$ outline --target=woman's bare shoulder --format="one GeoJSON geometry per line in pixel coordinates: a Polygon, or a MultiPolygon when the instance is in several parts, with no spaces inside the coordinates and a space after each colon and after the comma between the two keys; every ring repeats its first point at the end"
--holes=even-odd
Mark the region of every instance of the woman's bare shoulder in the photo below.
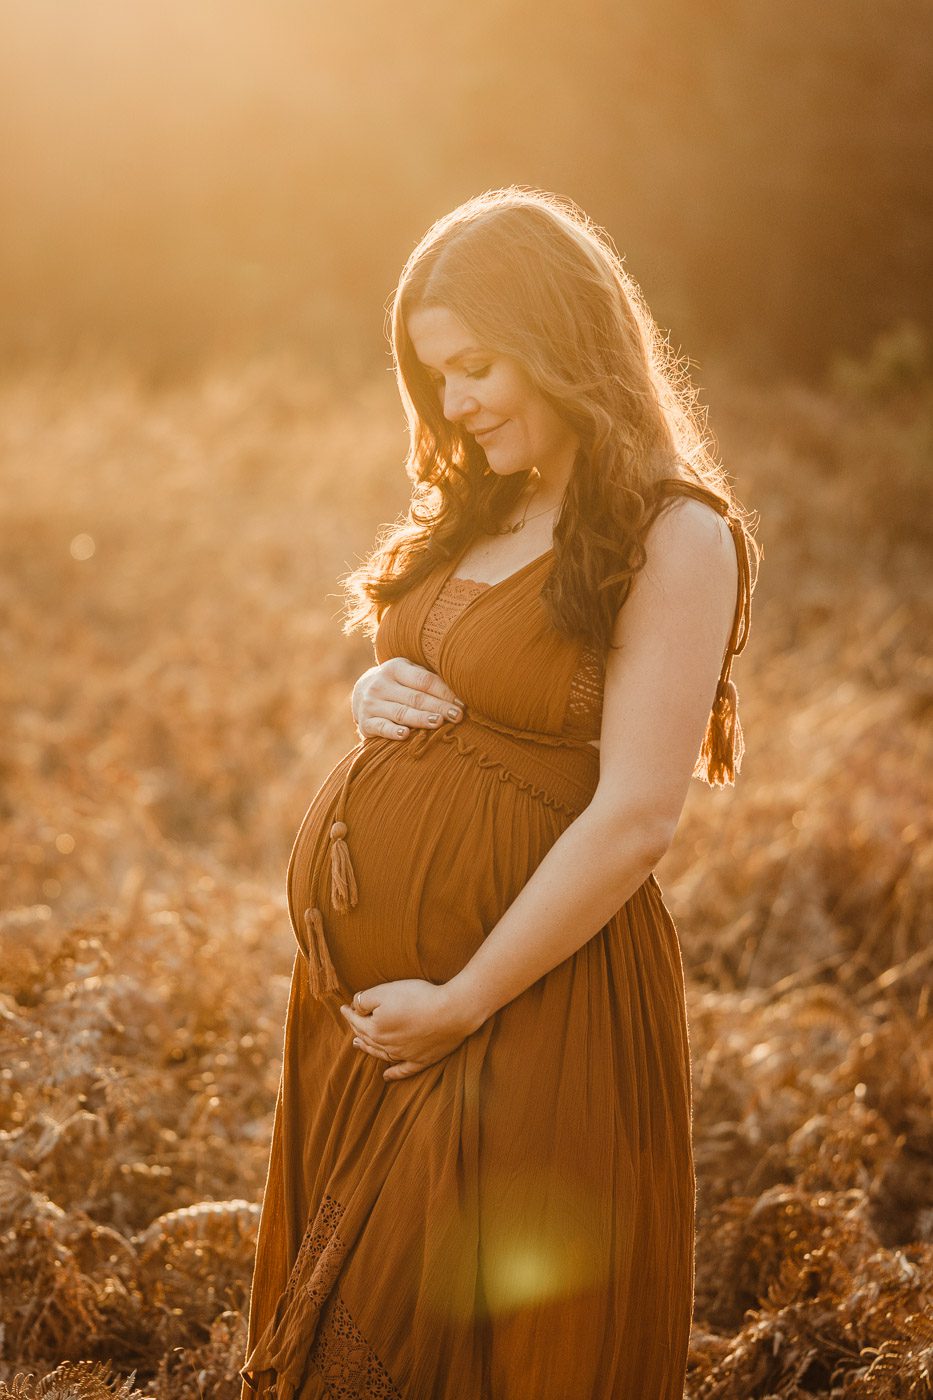
{"type": "Polygon", "coordinates": [[[737,574],[737,561],[730,528],[722,513],[710,504],[691,496],[676,496],[652,524],[646,537],[645,546],[648,559],[646,567],[669,569],[685,568],[690,571],[700,568],[734,581],[737,574]]]}

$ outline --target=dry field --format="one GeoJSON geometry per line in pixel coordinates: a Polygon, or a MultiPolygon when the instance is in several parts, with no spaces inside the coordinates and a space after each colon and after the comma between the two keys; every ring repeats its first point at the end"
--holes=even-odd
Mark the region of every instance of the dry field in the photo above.
{"type": "MultiPolygon", "coordinates": [[[[338,576],[367,550],[377,526],[404,509],[404,426],[389,373],[361,385],[333,385],[288,359],[205,372],[195,383],[144,385],[123,369],[31,369],[0,383],[0,647],[0,865],[4,911],[0,916],[0,1395],[233,1400],[294,949],[282,888],[290,840],[321,777],[355,739],[348,704],[352,681],[372,660],[368,642],[341,636],[338,576]]],[[[930,619],[928,464],[933,453],[933,389],[922,349],[905,333],[821,387],[747,385],[721,371],[706,377],[712,427],[744,501],[760,511],[764,556],[749,648],[735,666],[748,750],[735,790],[693,784],[676,842],[657,873],[679,928],[689,979],[699,1200],[697,1297],[688,1400],[829,1396],[844,1400],[933,1396],[933,1041],[929,987],[930,826],[921,788],[931,680],[921,648],[930,619]]]]}

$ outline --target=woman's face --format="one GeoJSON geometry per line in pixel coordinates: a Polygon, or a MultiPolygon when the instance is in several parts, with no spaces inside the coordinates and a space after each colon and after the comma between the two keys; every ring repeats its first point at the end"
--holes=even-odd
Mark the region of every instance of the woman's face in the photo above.
{"type": "Polygon", "coordinates": [[[578,445],[577,437],[539,392],[524,367],[513,357],[485,348],[449,309],[437,305],[413,309],[407,320],[407,331],[418,359],[436,386],[445,419],[463,427],[483,449],[491,469],[501,476],[537,468],[542,478],[561,490],[566,485],[578,445]]]}

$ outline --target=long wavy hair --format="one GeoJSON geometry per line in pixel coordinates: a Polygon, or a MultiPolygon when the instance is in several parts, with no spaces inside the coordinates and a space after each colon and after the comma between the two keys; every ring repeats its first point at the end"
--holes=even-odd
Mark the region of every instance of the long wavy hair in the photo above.
{"type": "Polygon", "coordinates": [[[541,394],[577,435],[579,446],[553,532],[554,561],[540,593],[554,626],[566,637],[581,637],[604,652],[610,645],[614,619],[646,557],[644,538],[654,519],[672,500],[662,483],[677,477],[705,486],[739,519],[752,547],[751,520],[735,498],[724,471],[715,458],[686,368],[661,334],[610,237],[567,197],[516,185],[474,196],[434,223],[407,260],[391,303],[389,331],[397,383],[409,426],[410,446],[404,469],[413,485],[407,516],[381,529],[370,557],[341,580],[346,596],[344,631],[374,634],[384,610],[441,563],[459,555],[481,533],[499,529],[528,482],[530,470],[499,477],[490,467],[482,449],[462,426],[445,419],[435,385],[416,356],[406,324],[414,308],[440,306],[452,311],[486,348],[519,360],[541,394]]]}

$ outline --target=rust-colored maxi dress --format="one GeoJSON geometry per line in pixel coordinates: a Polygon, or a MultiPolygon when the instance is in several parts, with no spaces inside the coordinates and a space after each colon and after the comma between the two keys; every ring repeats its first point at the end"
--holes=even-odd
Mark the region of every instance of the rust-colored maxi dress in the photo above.
{"type": "Polygon", "coordinates": [[[597,780],[601,673],[587,647],[557,635],[538,596],[552,548],[494,586],[455,577],[456,559],[441,565],[383,614],[374,645],[378,662],[400,654],[436,670],[465,704],[465,718],[397,740],[367,738],[340,760],[313,798],[291,851],[287,887],[296,952],[250,1306],[248,1356],[241,1372],[243,1400],[602,1400],[680,1400],[682,1396],[693,1299],[695,1182],[691,1134],[691,1079],[682,964],[677,933],[653,873],[597,935],[488,1019],[450,1055],[408,1079],[383,1081],[385,1062],[358,1049],[338,1008],[359,989],[407,977],[442,983],[463,967],[561,833],[592,799],[597,780]]]}

